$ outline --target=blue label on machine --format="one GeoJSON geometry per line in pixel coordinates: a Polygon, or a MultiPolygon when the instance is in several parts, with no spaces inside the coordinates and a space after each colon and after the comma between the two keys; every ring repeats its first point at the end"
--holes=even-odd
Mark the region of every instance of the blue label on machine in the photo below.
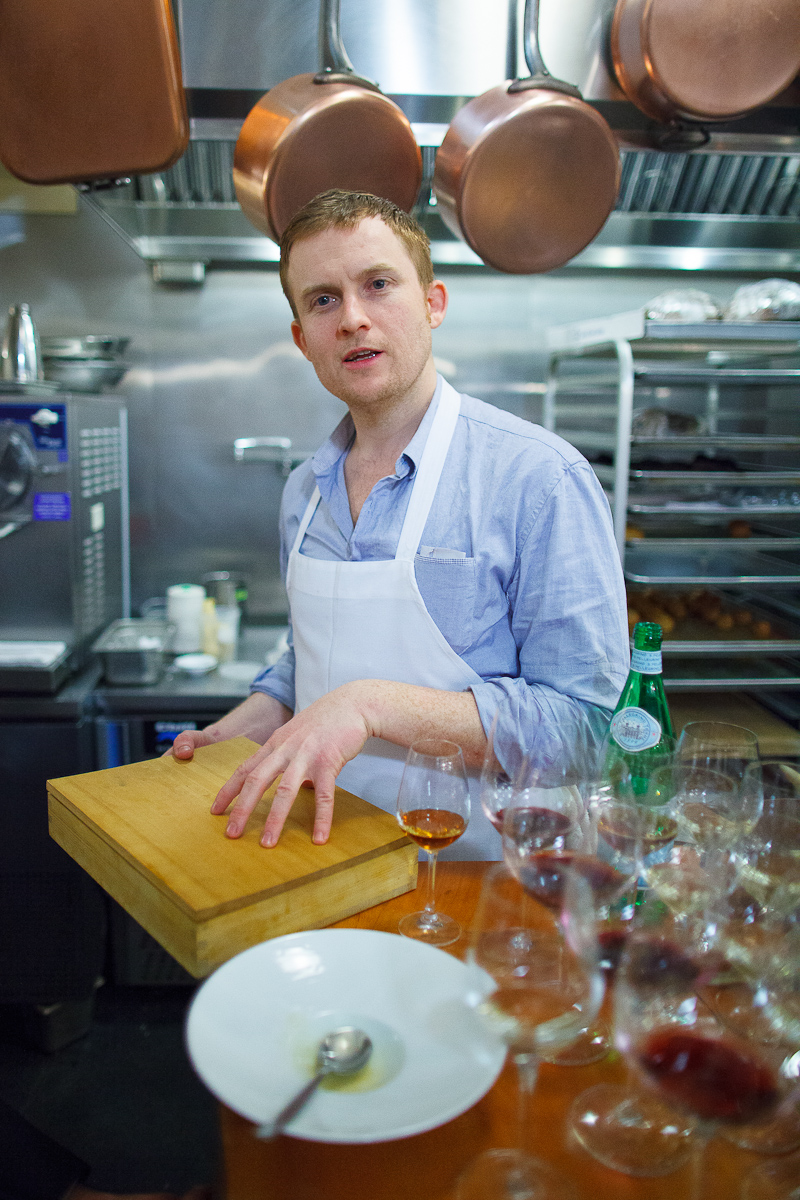
{"type": "Polygon", "coordinates": [[[0,414],[1,419],[15,421],[27,425],[31,433],[36,448],[43,450],[67,451],[66,406],[62,403],[37,403],[14,404],[4,402],[0,414]]]}
{"type": "Polygon", "coordinates": [[[57,492],[35,493],[33,497],[33,520],[50,521],[68,521],[71,516],[70,494],[57,492]]]}

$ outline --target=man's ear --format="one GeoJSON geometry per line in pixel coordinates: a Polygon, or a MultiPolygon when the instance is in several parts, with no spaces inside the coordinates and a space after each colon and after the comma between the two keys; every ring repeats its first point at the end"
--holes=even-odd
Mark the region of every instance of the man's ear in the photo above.
{"type": "Polygon", "coordinates": [[[294,342],[306,358],[310,361],[305,338],[299,321],[296,319],[291,322],[291,331],[294,342]]]}
{"type": "Polygon", "coordinates": [[[443,321],[447,310],[448,302],[448,295],[446,286],[441,280],[435,279],[429,288],[426,297],[430,324],[432,329],[437,328],[443,321]]]}

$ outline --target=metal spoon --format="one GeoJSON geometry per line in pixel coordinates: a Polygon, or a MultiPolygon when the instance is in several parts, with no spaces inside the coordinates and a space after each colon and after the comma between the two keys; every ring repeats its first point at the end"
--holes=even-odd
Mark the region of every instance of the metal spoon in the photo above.
{"type": "Polygon", "coordinates": [[[316,1060],[317,1072],[313,1079],[290,1101],[272,1121],[261,1124],[256,1131],[256,1136],[264,1140],[274,1138],[301,1110],[312,1095],[322,1078],[328,1074],[348,1075],[354,1073],[367,1064],[372,1052],[372,1041],[361,1029],[348,1026],[333,1031],[324,1037],[319,1045],[316,1060]]]}

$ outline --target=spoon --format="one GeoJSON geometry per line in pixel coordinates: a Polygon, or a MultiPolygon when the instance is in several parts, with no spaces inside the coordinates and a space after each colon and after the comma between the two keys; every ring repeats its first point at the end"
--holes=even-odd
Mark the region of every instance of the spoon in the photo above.
{"type": "Polygon", "coordinates": [[[331,1032],[322,1039],[319,1045],[316,1058],[317,1073],[307,1085],[286,1105],[272,1121],[257,1126],[256,1136],[264,1140],[273,1139],[297,1115],[313,1094],[322,1078],[328,1074],[348,1075],[356,1072],[366,1065],[372,1053],[372,1041],[362,1030],[349,1026],[345,1026],[331,1032]]]}

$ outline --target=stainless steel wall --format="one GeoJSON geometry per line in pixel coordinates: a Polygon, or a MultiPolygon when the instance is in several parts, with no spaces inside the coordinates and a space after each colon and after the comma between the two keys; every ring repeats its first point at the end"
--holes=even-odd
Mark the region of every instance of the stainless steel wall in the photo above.
{"type": "MultiPolygon", "coordinates": [[[[341,0],[341,34],[354,69],[377,81],[387,94],[473,96],[497,85],[507,77],[507,44],[515,11],[519,29],[524,3],[511,0],[354,0],[341,0]]],[[[178,0],[184,79],[187,87],[266,89],[294,74],[318,70],[317,32],[319,0],[238,0],[234,5],[220,0],[178,0]]],[[[540,0],[540,37],[542,54],[550,72],[580,86],[591,99],[621,96],[605,65],[605,33],[615,0],[540,0]]],[[[518,37],[519,73],[525,73],[523,49],[518,37]]]]}
{"type": "MultiPolygon", "coordinates": [[[[213,270],[200,289],[167,288],[152,282],[148,268],[93,210],[81,206],[77,216],[25,216],[25,241],[0,250],[0,306],[27,300],[41,333],[120,333],[132,337],[127,356],[133,367],[119,388],[129,407],[133,604],[162,591],[171,583],[197,581],[206,570],[239,569],[250,580],[253,615],[262,620],[283,615],[285,600],[278,570],[277,515],[283,479],[270,464],[235,464],[231,445],[236,437],[282,435],[300,449],[315,449],[340,418],[344,406],[320,387],[310,367],[290,342],[289,313],[274,270],[213,270]]],[[[442,273],[452,294],[449,314],[433,343],[441,368],[456,387],[536,420],[545,365],[543,331],[548,325],[626,310],[642,304],[668,286],[702,286],[724,301],[746,277],[668,273],[571,271],[527,278],[464,269],[442,273]]]]}

